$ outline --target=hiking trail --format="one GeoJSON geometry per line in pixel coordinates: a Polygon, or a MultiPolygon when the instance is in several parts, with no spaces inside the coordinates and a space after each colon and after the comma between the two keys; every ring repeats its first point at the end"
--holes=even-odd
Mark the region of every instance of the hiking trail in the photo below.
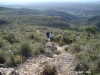
{"type": "Polygon", "coordinates": [[[53,57],[52,58],[48,57],[43,54],[40,54],[36,56],[32,57],[30,57],[30,58],[26,60],[26,62],[17,67],[17,69],[19,73],[19,75],[38,75],[42,72],[46,62],[48,62],[50,64],[55,65],[56,69],[57,69],[58,75],[76,75],[74,72],[75,65],[74,67],[75,56],[70,54],[71,53],[67,53],[65,50],[65,48],[69,46],[70,45],[65,45],[61,47],[56,43],[54,42],[47,42],[45,46],[52,46],[53,45],[58,48],[56,49],[61,52],[59,53],[61,54],[53,54],[53,57]]]}

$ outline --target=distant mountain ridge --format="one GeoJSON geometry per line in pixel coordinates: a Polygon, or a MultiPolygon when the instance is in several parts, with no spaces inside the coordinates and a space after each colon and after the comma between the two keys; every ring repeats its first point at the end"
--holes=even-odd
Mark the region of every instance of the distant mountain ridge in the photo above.
{"type": "Polygon", "coordinates": [[[73,19],[69,18],[69,16],[73,18],[75,18],[73,16],[67,13],[62,14],[62,12],[58,11],[49,11],[51,12],[44,11],[33,9],[19,9],[0,7],[1,8],[0,13],[0,25],[38,25],[43,26],[54,27],[59,28],[64,27],[68,28],[69,26],[68,21],[72,20],[73,19]],[[70,15],[67,17],[65,17],[66,15],[70,15]]]}
{"type": "Polygon", "coordinates": [[[77,19],[77,17],[67,12],[58,11],[52,10],[46,10],[42,11],[37,9],[32,9],[18,8],[19,9],[15,8],[17,9],[11,8],[0,7],[0,10],[3,10],[1,11],[5,10],[6,14],[4,13],[5,16],[8,12],[8,15],[10,14],[11,15],[31,15],[29,14],[34,15],[40,15],[53,16],[58,16],[65,19],[65,20],[69,21],[75,19],[77,19]],[[11,14],[9,12],[13,12],[11,14]],[[6,12],[6,10],[7,10],[7,11],[6,12]],[[8,11],[8,10],[9,10],[10,11],[8,11]]]}
{"type": "Polygon", "coordinates": [[[77,19],[77,17],[67,12],[58,11],[52,10],[47,10],[49,11],[44,11],[46,15],[51,16],[59,16],[69,21],[75,19],[77,19]]]}

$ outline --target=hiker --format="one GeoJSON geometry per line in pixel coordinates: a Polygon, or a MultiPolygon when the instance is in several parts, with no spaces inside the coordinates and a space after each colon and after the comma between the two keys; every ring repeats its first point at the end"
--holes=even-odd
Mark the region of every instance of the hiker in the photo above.
{"type": "Polygon", "coordinates": [[[46,36],[48,40],[49,38],[49,36],[50,32],[46,32],[46,36]]]}
{"type": "Polygon", "coordinates": [[[51,32],[50,31],[49,38],[50,36],[50,41],[52,41],[54,37],[54,34],[51,32]]]}

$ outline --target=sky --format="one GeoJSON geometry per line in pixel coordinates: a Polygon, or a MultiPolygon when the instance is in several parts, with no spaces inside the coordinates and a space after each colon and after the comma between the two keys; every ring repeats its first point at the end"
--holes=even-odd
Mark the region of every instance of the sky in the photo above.
{"type": "Polygon", "coordinates": [[[0,3],[35,3],[38,2],[36,3],[41,2],[89,2],[100,1],[98,0],[0,0],[0,3]]]}

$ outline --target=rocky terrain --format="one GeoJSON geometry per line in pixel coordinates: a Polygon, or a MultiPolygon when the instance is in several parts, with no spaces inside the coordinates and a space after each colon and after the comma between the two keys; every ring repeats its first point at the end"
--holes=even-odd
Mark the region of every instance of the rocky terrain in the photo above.
{"type": "MultiPolygon", "coordinates": [[[[48,57],[47,57],[45,53],[35,56],[34,56],[30,58],[24,63],[20,65],[17,69],[19,73],[19,75],[38,75],[42,72],[45,65],[47,63],[51,65],[54,65],[56,67],[58,74],[59,75],[75,75],[74,71],[75,65],[74,66],[75,56],[65,52],[64,48],[68,46],[69,45],[67,45],[60,47],[56,44],[53,45],[58,48],[56,49],[61,52],[59,53],[61,54],[53,54],[53,57],[52,58],[48,57]]],[[[46,47],[51,46],[52,46],[52,42],[47,42],[46,47]]]]}

